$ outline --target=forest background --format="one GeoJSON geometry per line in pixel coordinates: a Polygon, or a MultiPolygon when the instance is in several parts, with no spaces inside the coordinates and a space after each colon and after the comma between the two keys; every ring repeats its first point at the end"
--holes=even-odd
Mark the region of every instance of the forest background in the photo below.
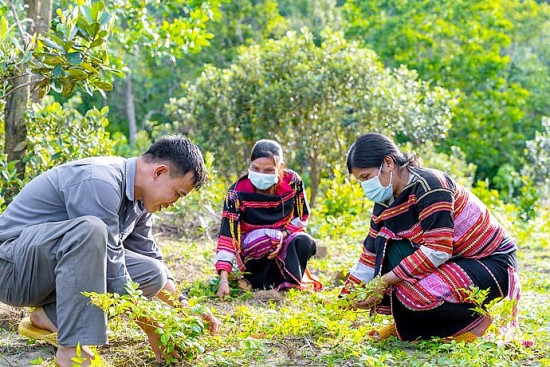
{"type": "MultiPolygon", "coordinates": [[[[165,252],[174,256],[174,261],[203,262],[191,280],[186,273],[178,275],[187,292],[211,301],[212,257],[223,196],[229,184],[246,171],[251,146],[259,138],[273,138],[282,144],[288,165],[304,177],[312,209],[310,231],[328,251],[328,257],[314,260],[312,266],[329,287],[327,292],[338,289],[338,275],[347,271],[359,254],[361,238],[366,234],[370,206],[356,183],[345,173],[345,153],[357,136],[373,130],[393,137],[403,150],[418,154],[424,165],[443,170],[474,191],[518,239],[527,292],[528,320],[548,326],[548,266],[543,260],[549,258],[550,216],[550,6],[544,1],[279,0],[161,0],[104,1],[10,0],[0,3],[0,147],[0,211],[27,181],[49,168],[69,160],[98,155],[137,155],[159,136],[174,133],[187,135],[205,151],[211,174],[210,185],[157,218],[157,232],[180,240],[170,242],[165,252]],[[193,247],[199,259],[181,257],[186,245],[193,247]]],[[[373,365],[374,361],[390,364],[403,357],[393,349],[357,348],[358,333],[332,330],[334,318],[348,321],[351,316],[328,311],[322,325],[298,324],[288,330],[255,330],[229,332],[244,351],[257,358],[275,349],[279,364],[287,353],[272,340],[298,337],[304,363],[373,365]],[[342,338],[337,347],[318,337],[329,330],[342,338]]],[[[509,363],[548,365],[549,326],[526,330],[542,349],[525,350],[494,342],[478,355],[467,348],[465,354],[481,365],[504,353],[509,363]]],[[[197,361],[215,365],[222,360],[237,361],[247,355],[209,346],[197,361]]],[[[248,304],[241,294],[235,296],[242,304],[227,311],[235,325],[243,325],[242,315],[273,303],[248,304]]],[[[431,343],[410,365],[430,363],[431,343]]],[[[293,317],[304,320],[304,315],[283,300],[293,317]]],[[[312,300],[296,294],[298,305],[312,300]]],[[[464,361],[461,353],[449,363],[464,361]]]]}

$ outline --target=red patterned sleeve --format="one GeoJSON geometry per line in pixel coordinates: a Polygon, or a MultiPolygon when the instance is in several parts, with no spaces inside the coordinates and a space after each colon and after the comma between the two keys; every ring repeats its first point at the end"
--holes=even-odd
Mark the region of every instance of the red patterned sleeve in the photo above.
{"type": "Polygon", "coordinates": [[[239,202],[237,192],[230,188],[225,199],[219,237],[216,250],[216,270],[219,274],[220,270],[224,270],[231,273],[236,256],[236,250],[240,247],[239,224],[239,202]]]}
{"type": "Polygon", "coordinates": [[[419,242],[420,248],[410,255],[401,261],[399,265],[393,270],[397,276],[413,284],[420,280],[433,271],[452,257],[453,246],[454,224],[453,213],[454,193],[450,188],[444,186],[432,189],[422,194],[417,201],[418,215],[418,219],[422,228],[423,232],[419,242]]]}

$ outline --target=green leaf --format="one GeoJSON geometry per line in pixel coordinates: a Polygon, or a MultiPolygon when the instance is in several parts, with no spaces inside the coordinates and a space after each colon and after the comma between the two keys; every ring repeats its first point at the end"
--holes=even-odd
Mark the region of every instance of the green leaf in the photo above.
{"type": "Polygon", "coordinates": [[[0,28],[0,38],[5,38],[8,31],[8,23],[4,16],[1,17],[0,28]]]}
{"type": "Polygon", "coordinates": [[[56,65],[52,70],[52,75],[56,78],[58,78],[62,72],[63,70],[61,65],[56,65]]]}
{"type": "Polygon", "coordinates": [[[40,87],[39,86],[38,98],[41,99],[49,92],[50,88],[50,84],[46,81],[45,80],[46,84],[40,87]]]}
{"type": "Polygon", "coordinates": [[[99,31],[100,27],[99,23],[94,23],[90,25],[89,29],[89,33],[91,37],[95,38],[99,31]]]}
{"type": "Polygon", "coordinates": [[[77,33],[79,29],[79,27],[74,25],[72,27],[70,33],[68,37],[68,41],[72,41],[77,33]]]}
{"type": "Polygon", "coordinates": [[[111,15],[109,13],[104,12],[101,16],[99,20],[98,20],[100,25],[103,26],[111,19],[111,15]]]}
{"type": "Polygon", "coordinates": [[[62,45],[60,45],[54,42],[48,38],[45,37],[41,39],[41,43],[42,42],[47,46],[54,49],[58,50],[64,53],[65,51],[62,45]]]}
{"type": "Polygon", "coordinates": [[[62,89],[62,87],[58,80],[57,79],[53,79],[55,80],[52,80],[51,87],[55,92],[60,93],[61,93],[62,89]]]}
{"type": "Polygon", "coordinates": [[[93,83],[93,85],[102,90],[107,91],[111,91],[113,90],[113,86],[111,83],[103,81],[97,81],[93,83]]]}
{"type": "Polygon", "coordinates": [[[62,64],[63,61],[61,57],[57,56],[46,56],[43,61],[44,64],[51,65],[57,65],[62,64]]]}
{"type": "Polygon", "coordinates": [[[88,74],[84,71],[79,69],[73,68],[72,68],[68,70],[68,74],[76,79],[80,81],[88,78],[88,74]]]}
{"type": "Polygon", "coordinates": [[[78,27],[81,32],[85,33],[85,35],[89,36],[89,31],[90,23],[83,17],[78,17],[76,22],[78,27]]]}
{"type": "Polygon", "coordinates": [[[81,12],[84,17],[89,23],[93,23],[94,21],[94,20],[91,15],[91,9],[87,6],[81,6],[80,9],[81,12]]]}
{"type": "Polygon", "coordinates": [[[50,157],[52,160],[57,159],[61,157],[63,153],[60,151],[59,151],[55,153],[50,156],[50,157]]]}
{"type": "Polygon", "coordinates": [[[59,22],[56,26],[56,31],[59,33],[63,34],[64,37],[66,37],[66,28],[64,24],[60,23],[59,22]]]}
{"type": "Polygon", "coordinates": [[[23,142],[19,142],[14,149],[15,152],[18,152],[24,150],[27,146],[27,142],[25,141],[21,141],[23,142]]]}
{"type": "Polygon", "coordinates": [[[98,15],[105,7],[104,3],[100,1],[101,2],[96,2],[93,6],[91,12],[91,16],[93,20],[97,20],[98,19],[98,15]]]}
{"type": "Polygon", "coordinates": [[[68,62],[73,65],[78,65],[82,63],[82,57],[80,52],[71,52],[73,53],[69,53],[67,57],[68,62]]]}
{"type": "Polygon", "coordinates": [[[103,44],[104,40],[102,38],[98,38],[96,39],[92,42],[90,46],[91,48],[96,47],[102,44],[103,44]]]}
{"type": "Polygon", "coordinates": [[[98,70],[93,67],[88,63],[86,62],[84,62],[78,66],[81,66],[79,67],[89,72],[94,73],[98,73],[98,70]]]}
{"type": "Polygon", "coordinates": [[[66,98],[70,96],[70,95],[73,91],[76,85],[70,78],[62,78],[64,79],[60,79],[60,81],[62,85],[62,96],[66,98]]]}

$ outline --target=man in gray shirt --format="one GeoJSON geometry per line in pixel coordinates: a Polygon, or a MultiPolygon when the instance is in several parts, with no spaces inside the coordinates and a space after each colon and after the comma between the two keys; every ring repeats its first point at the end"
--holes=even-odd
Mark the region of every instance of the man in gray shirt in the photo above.
{"type": "MultiPolygon", "coordinates": [[[[152,236],[151,225],[151,214],[171,205],[194,189],[202,186],[206,178],[206,170],[200,150],[187,139],[179,137],[165,137],[153,144],[147,152],[136,158],[102,157],[83,159],[58,166],[37,177],[26,185],[0,216],[0,301],[18,307],[31,306],[38,308],[30,314],[30,327],[58,333],[57,338],[59,346],[56,356],[58,366],[72,366],[71,358],[76,355],[76,345],[101,345],[106,343],[106,317],[102,310],[91,304],[80,292],[113,292],[124,294],[127,283],[131,280],[139,284],[145,296],[152,297],[156,295],[169,303],[168,297],[161,290],[176,294],[174,281],[152,236]]],[[[144,328],[158,361],[162,358],[158,345],[158,337],[153,330],[144,328]]],[[[212,333],[217,331],[220,322],[210,314],[206,314],[212,333]]],[[[91,354],[88,348],[83,348],[84,356],[90,358],[91,354]]]]}

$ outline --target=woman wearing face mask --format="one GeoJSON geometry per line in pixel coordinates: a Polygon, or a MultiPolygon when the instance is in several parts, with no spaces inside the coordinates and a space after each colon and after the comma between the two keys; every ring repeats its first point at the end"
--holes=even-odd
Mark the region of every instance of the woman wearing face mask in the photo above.
{"type": "Polygon", "coordinates": [[[216,254],[216,269],[220,277],[220,282],[217,295],[221,298],[230,293],[228,277],[235,265],[245,273],[238,286],[245,289],[270,289],[281,290],[291,288],[301,288],[309,284],[315,289],[320,289],[322,285],[307,272],[307,262],[316,252],[316,242],[305,232],[309,211],[302,180],[296,172],[285,168],[281,146],[277,142],[270,140],[258,140],[252,150],[248,174],[242,177],[231,186],[225,199],[220,232],[216,254]]]}
{"type": "Polygon", "coordinates": [[[426,339],[432,337],[445,337],[469,342],[481,337],[491,323],[491,318],[472,312],[474,306],[468,298],[468,290],[473,286],[489,291],[485,303],[502,296],[518,301],[520,293],[517,271],[517,248],[513,240],[478,198],[447,175],[439,171],[420,167],[414,158],[402,153],[391,140],[381,134],[367,134],[356,139],[347,156],[347,166],[350,173],[359,180],[366,196],[375,203],[368,234],[363,245],[363,251],[342,290],[342,297],[357,285],[372,282],[378,294],[355,302],[354,307],[376,310],[393,316],[394,323],[369,333],[376,338],[383,339],[395,334],[402,340],[426,339]]]}

